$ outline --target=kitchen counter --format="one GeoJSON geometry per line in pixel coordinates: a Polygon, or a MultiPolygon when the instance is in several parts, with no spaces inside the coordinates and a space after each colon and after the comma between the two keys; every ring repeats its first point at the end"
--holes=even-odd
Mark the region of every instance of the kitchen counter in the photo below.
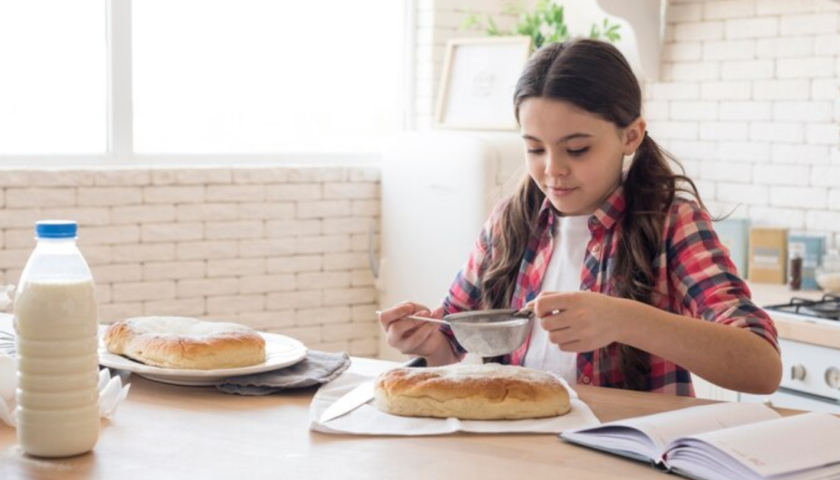
{"type": "MultiPolygon", "coordinates": [[[[787,319],[776,316],[769,312],[774,321],[780,338],[840,349],[840,321],[837,327],[787,319]]],[[[750,283],[749,286],[751,290],[754,303],[761,307],[770,305],[788,303],[794,297],[815,300],[821,299],[825,293],[821,291],[791,291],[787,286],[755,283],[750,283]]]]}

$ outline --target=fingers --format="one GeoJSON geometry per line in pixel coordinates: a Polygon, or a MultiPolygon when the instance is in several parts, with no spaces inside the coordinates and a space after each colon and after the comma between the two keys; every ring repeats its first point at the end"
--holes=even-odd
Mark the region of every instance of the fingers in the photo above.
{"type": "Polygon", "coordinates": [[[427,343],[434,333],[438,331],[438,325],[425,322],[419,322],[408,320],[393,323],[392,328],[386,333],[388,344],[405,354],[421,354],[427,350],[427,343]]]}
{"type": "Polygon", "coordinates": [[[399,347],[400,351],[408,353],[418,353],[426,350],[425,346],[430,337],[436,333],[439,329],[437,325],[426,322],[417,322],[421,324],[408,331],[401,339],[399,342],[400,346],[399,347]]]}
{"type": "Polygon", "coordinates": [[[527,304],[538,317],[543,318],[570,308],[574,293],[542,292],[533,300],[527,304]]]}
{"type": "Polygon", "coordinates": [[[436,324],[408,319],[404,317],[412,315],[442,319],[443,315],[443,308],[438,308],[433,311],[422,305],[411,302],[404,302],[380,313],[379,320],[385,330],[387,343],[402,352],[408,354],[424,351],[424,346],[439,328],[436,324]]]}
{"type": "Polygon", "coordinates": [[[576,351],[575,347],[579,342],[578,336],[579,332],[572,317],[574,316],[571,312],[565,311],[555,311],[539,318],[541,326],[546,332],[551,343],[558,345],[561,350],[566,351],[576,351]]]}
{"type": "Polygon", "coordinates": [[[539,317],[540,324],[544,330],[548,332],[567,329],[573,326],[573,320],[570,312],[564,311],[560,311],[539,317]]]}
{"type": "Polygon", "coordinates": [[[400,339],[408,337],[416,330],[425,325],[436,326],[435,324],[408,319],[401,319],[393,322],[389,325],[387,332],[395,338],[400,339]]]}
{"type": "Polygon", "coordinates": [[[559,346],[562,351],[575,351],[575,345],[580,343],[580,339],[573,338],[568,330],[559,330],[557,331],[548,332],[548,337],[550,342],[559,346]]]}
{"type": "Polygon", "coordinates": [[[379,320],[386,332],[389,330],[391,324],[404,318],[405,316],[418,314],[421,316],[429,316],[428,308],[422,305],[411,302],[404,302],[389,309],[382,311],[379,316],[379,320]]]}

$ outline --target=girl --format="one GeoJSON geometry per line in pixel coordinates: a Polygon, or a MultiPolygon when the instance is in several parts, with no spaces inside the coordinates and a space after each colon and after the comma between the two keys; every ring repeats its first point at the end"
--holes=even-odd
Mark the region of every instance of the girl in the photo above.
{"type": "Polygon", "coordinates": [[[749,393],[773,393],[782,379],[776,330],[769,316],[750,301],[750,294],[712,228],[711,221],[690,178],[673,173],[668,158],[648,134],[641,116],[641,88],[622,54],[610,44],[588,39],[548,45],[532,56],[517,84],[514,96],[515,113],[525,142],[527,174],[514,193],[501,202],[485,225],[465,267],[459,273],[440,307],[432,311],[410,301],[382,312],[379,319],[386,332],[388,343],[403,353],[424,356],[430,366],[457,363],[465,353],[447,328],[403,318],[411,314],[435,317],[466,310],[531,307],[539,319],[522,348],[498,360],[507,363],[552,371],[574,383],[693,396],[690,371],[721,387],[749,393]],[[622,168],[626,156],[633,156],[628,168],[622,168]],[[697,202],[681,197],[677,193],[691,194],[697,202]]]}

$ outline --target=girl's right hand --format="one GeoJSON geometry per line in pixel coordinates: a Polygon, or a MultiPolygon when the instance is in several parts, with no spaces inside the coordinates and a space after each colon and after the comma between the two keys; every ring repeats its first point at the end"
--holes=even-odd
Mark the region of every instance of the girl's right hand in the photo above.
{"type": "Polygon", "coordinates": [[[379,314],[379,320],[385,332],[387,343],[402,353],[408,355],[415,355],[436,359],[451,356],[452,360],[444,363],[453,363],[457,361],[452,351],[447,338],[439,329],[439,324],[414,320],[405,318],[410,315],[442,319],[444,314],[442,308],[431,311],[425,306],[410,302],[405,302],[383,311],[379,314]]]}

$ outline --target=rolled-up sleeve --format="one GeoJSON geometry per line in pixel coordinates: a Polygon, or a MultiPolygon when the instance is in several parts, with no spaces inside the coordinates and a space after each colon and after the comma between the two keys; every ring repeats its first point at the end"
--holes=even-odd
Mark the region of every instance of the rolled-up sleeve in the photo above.
{"type": "Polygon", "coordinates": [[[697,203],[687,200],[677,200],[670,213],[670,225],[666,234],[671,287],[676,294],[685,314],[708,321],[747,329],[763,338],[779,351],[776,326],[767,313],[752,302],[748,286],[737,274],[736,268],[730,259],[727,251],[714,231],[710,217],[697,203]]]}

